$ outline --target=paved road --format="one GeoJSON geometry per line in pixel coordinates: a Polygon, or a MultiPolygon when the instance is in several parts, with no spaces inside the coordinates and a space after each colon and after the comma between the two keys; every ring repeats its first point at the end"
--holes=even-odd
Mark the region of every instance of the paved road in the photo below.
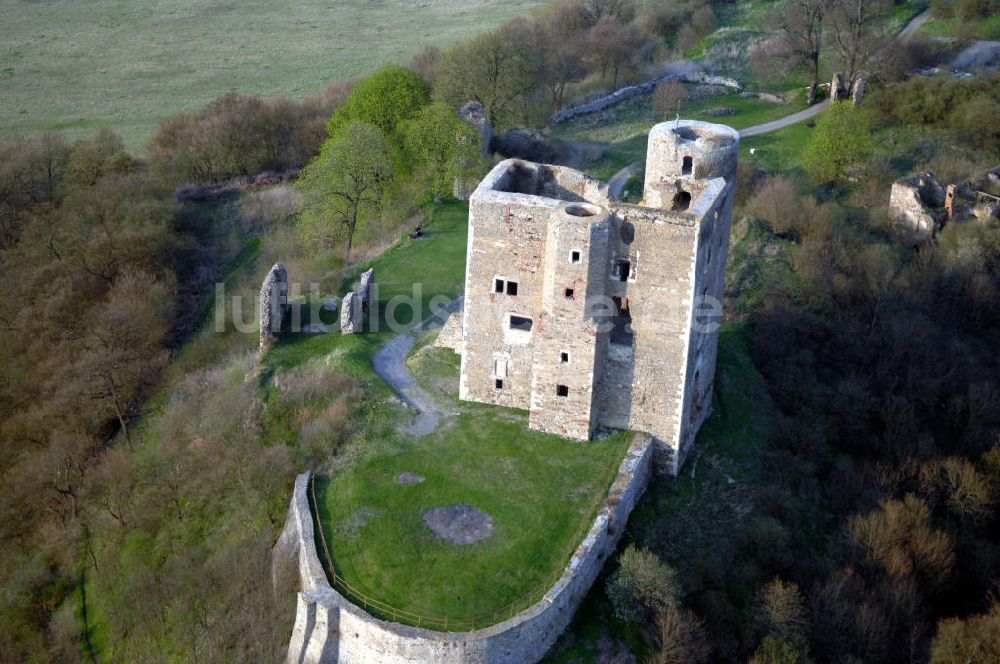
{"type": "MultiPolygon", "coordinates": [[[[389,384],[406,405],[417,412],[417,417],[413,424],[408,428],[408,432],[418,437],[428,435],[436,429],[442,418],[450,414],[441,408],[432,396],[416,383],[406,365],[406,357],[419,336],[443,324],[444,320],[432,315],[414,328],[396,336],[377,350],[372,359],[374,369],[379,376],[389,384]]],[[[460,296],[444,308],[449,314],[461,307],[462,297],[460,296]]]]}

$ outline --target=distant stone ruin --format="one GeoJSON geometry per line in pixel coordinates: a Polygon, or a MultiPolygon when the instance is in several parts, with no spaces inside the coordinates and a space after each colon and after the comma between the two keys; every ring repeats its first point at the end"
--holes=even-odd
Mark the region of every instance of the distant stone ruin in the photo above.
{"type": "Polygon", "coordinates": [[[834,74],[830,87],[830,100],[835,103],[850,100],[856,106],[860,105],[864,95],[866,79],[863,75],[858,75],[851,81],[847,81],[842,73],[838,72],[834,74]]]}
{"type": "Polygon", "coordinates": [[[362,332],[364,319],[369,312],[374,293],[375,274],[373,268],[362,274],[360,284],[357,290],[348,293],[342,300],[340,314],[340,326],[342,334],[354,334],[362,332]]]}
{"type": "Polygon", "coordinates": [[[901,230],[919,240],[933,239],[940,227],[945,216],[944,209],[946,196],[945,191],[937,181],[933,173],[928,171],[917,175],[899,179],[892,185],[890,197],[890,212],[893,220],[901,230]]]}
{"type": "Polygon", "coordinates": [[[952,184],[942,187],[936,179],[934,173],[928,171],[920,174],[899,179],[892,186],[890,197],[890,215],[897,228],[905,238],[917,242],[932,241],[948,223],[975,219],[983,223],[1000,218],[1000,197],[974,189],[967,184],[952,184]]]}
{"type": "Polygon", "coordinates": [[[271,267],[262,284],[259,296],[260,341],[259,346],[261,352],[265,351],[276,341],[289,312],[288,295],[288,278],[286,269],[280,261],[271,267]]]}

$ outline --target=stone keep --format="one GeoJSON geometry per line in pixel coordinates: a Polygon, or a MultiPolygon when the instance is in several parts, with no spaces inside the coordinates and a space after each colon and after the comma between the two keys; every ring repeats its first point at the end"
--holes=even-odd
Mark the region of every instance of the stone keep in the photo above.
{"type": "Polygon", "coordinates": [[[264,279],[259,295],[260,349],[262,352],[271,346],[277,339],[289,310],[288,299],[288,281],[286,268],[279,262],[272,266],[264,279]]]}
{"type": "Polygon", "coordinates": [[[676,474],[709,411],[715,364],[739,144],[738,132],[727,126],[691,121],[659,123],[649,134],[643,204],[631,205],[609,199],[607,186],[574,169],[514,160],[503,161],[493,168],[471,196],[461,351],[460,398],[529,410],[529,427],[584,441],[600,427],[648,432],[655,438],[658,468],[676,474]],[[715,302],[715,318],[695,318],[705,301],[715,302]]]}

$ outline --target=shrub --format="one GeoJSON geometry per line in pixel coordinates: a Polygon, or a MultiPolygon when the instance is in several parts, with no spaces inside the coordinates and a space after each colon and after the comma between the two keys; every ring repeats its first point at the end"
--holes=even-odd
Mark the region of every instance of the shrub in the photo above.
{"type": "Polygon", "coordinates": [[[803,160],[806,169],[814,179],[821,182],[846,180],[860,164],[872,154],[873,148],[869,118],[864,112],[847,103],[834,104],[820,117],[806,147],[803,160]]]}
{"type": "Polygon", "coordinates": [[[638,622],[677,604],[680,593],[680,586],[676,571],[662,562],[655,554],[648,550],[629,545],[619,557],[619,568],[608,578],[607,591],[616,616],[625,621],[638,622]]]}
{"type": "Polygon", "coordinates": [[[711,651],[702,620],[690,611],[669,606],[658,615],[652,632],[653,652],[648,661],[652,664],[701,664],[708,661],[711,651]]]}

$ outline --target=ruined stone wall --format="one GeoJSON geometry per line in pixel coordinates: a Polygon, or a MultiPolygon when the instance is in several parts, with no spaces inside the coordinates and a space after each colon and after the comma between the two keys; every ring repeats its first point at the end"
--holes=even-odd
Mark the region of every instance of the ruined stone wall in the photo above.
{"type": "Polygon", "coordinates": [[[631,278],[616,291],[628,300],[634,334],[631,346],[609,345],[609,354],[615,365],[606,367],[600,410],[602,426],[648,432],[674,449],[678,434],[683,393],[687,335],[690,329],[692,278],[698,229],[693,220],[664,221],[670,217],[633,206],[615,207],[616,215],[634,227],[634,242],[619,250],[634,255],[631,278]]]}
{"type": "Polygon", "coordinates": [[[467,632],[441,632],[407,626],[377,619],[348,601],[330,586],[319,565],[307,500],[308,472],[297,478],[288,520],[277,548],[283,546],[287,557],[288,542],[295,542],[302,572],[302,590],[297,597],[297,611],[287,654],[288,664],[413,664],[430,662],[449,664],[531,664],[541,659],[568,625],[576,610],[617,545],[631,512],[646,489],[651,475],[652,445],[649,436],[638,434],[630,447],[604,504],[558,581],[540,601],[508,620],[488,628],[467,632]]]}
{"type": "Polygon", "coordinates": [[[288,298],[288,278],[286,268],[280,262],[273,265],[265,277],[260,290],[258,303],[260,327],[259,349],[263,351],[270,347],[277,339],[289,311],[288,298]]]}
{"type": "Polygon", "coordinates": [[[470,206],[460,389],[461,399],[526,409],[530,406],[533,349],[531,341],[541,307],[543,261],[550,213],[560,204],[558,200],[526,195],[504,189],[537,189],[539,183],[536,172],[508,171],[507,167],[514,168],[514,162],[502,162],[507,166],[494,168],[477,188],[476,203],[470,206]],[[509,321],[511,314],[531,320],[532,331],[511,330],[509,321]],[[507,293],[510,281],[517,284],[517,294],[507,293]],[[499,377],[495,374],[498,364],[505,368],[505,376],[499,377]],[[502,283],[501,293],[495,292],[498,278],[502,283]],[[503,388],[497,388],[497,379],[503,380],[503,388]]]}
{"type": "Polygon", "coordinates": [[[714,205],[704,215],[700,224],[692,278],[694,287],[691,294],[694,303],[684,378],[685,390],[675,455],[672,461],[671,473],[676,475],[693,446],[697,432],[710,413],[717,359],[718,341],[718,327],[722,321],[722,302],[725,284],[725,269],[727,260],[734,202],[734,184],[715,181],[721,190],[719,194],[713,197],[714,205]]]}
{"type": "Polygon", "coordinates": [[[925,240],[933,238],[939,226],[940,220],[935,210],[945,204],[945,193],[930,172],[911,177],[898,179],[892,186],[890,196],[890,215],[900,229],[912,235],[915,240],[925,240]]]}

